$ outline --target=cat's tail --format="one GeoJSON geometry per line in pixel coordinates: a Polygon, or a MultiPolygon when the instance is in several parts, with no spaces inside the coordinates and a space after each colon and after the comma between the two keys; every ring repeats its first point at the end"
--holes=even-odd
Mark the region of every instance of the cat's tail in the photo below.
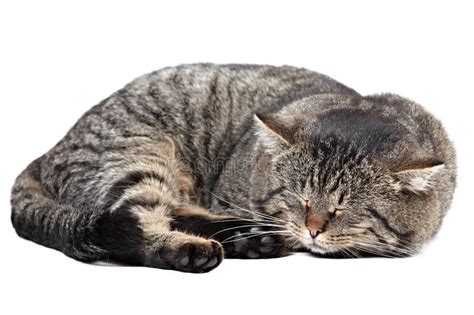
{"type": "Polygon", "coordinates": [[[31,163],[17,178],[12,189],[11,200],[12,211],[11,218],[14,227],[19,236],[61,251],[67,255],[76,259],[87,261],[100,259],[104,255],[105,251],[93,244],[94,234],[94,224],[97,219],[97,214],[87,209],[77,209],[69,205],[62,204],[47,196],[40,181],[40,158],[31,163]]]}

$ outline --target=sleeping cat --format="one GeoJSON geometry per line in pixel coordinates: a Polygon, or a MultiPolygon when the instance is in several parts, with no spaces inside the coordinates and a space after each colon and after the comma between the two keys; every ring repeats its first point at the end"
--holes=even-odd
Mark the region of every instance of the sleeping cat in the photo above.
{"type": "Polygon", "coordinates": [[[223,258],[262,258],[283,256],[292,251],[305,250],[321,255],[356,257],[371,255],[388,257],[412,255],[437,232],[451,201],[456,179],[455,152],[440,122],[414,102],[392,94],[364,96],[324,75],[304,69],[282,66],[192,64],[162,69],[140,77],[89,110],[54,148],[31,163],[18,177],[12,190],[12,223],[21,237],[61,251],[69,256],[82,261],[111,260],[130,264],[192,272],[206,272],[218,266],[223,258]]]}

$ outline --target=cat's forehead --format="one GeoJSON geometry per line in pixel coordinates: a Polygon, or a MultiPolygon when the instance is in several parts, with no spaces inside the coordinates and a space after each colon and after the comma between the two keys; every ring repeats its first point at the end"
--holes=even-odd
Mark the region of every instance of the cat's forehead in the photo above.
{"type": "Polygon", "coordinates": [[[376,179],[377,172],[376,167],[367,162],[359,163],[349,162],[343,161],[340,163],[336,161],[321,160],[319,163],[315,163],[307,178],[306,185],[311,191],[316,191],[328,194],[336,193],[343,190],[355,189],[363,184],[368,185],[376,179]]]}
{"type": "Polygon", "coordinates": [[[367,188],[369,186],[380,177],[382,171],[379,165],[370,159],[365,155],[350,147],[335,149],[334,147],[326,148],[320,145],[319,149],[321,152],[315,154],[307,149],[301,148],[301,152],[296,152],[283,161],[278,162],[277,172],[283,184],[306,195],[318,196],[319,197],[330,196],[335,198],[342,192],[354,191],[367,188]]]}

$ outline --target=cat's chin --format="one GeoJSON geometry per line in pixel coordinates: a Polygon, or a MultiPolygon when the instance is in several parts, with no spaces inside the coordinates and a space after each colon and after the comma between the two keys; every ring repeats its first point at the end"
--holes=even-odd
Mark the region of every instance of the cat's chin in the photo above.
{"type": "Polygon", "coordinates": [[[317,243],[312,242],[310,243],[305,243],[304,246],[311,252],[315,254],[323,254],[321,255],[328,254],[332,254],[336,253],[340,251],[340,249],[335,247],[330,247],[318,245],[317,243]]]}

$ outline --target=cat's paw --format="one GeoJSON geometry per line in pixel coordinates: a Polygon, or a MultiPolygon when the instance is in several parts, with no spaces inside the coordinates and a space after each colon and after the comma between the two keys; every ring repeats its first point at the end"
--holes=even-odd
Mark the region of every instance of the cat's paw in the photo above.
{"type": "Polygon", "coordinates": [[[248,236],[240,231],[236,231],[233,237],[223,243],[225,253],[225,257],[230,258],[249,258],[247,259],[265,258],[282,257],[285,253],[284,246],[280,239],[276,236],[268,234],[262,233],[262,235],[248,236]]]}
{"type": "Polygon", "coordinates": [[[213,240],[204,240],[195,240],[185,241],[171,247],[164,247],[158,250],[154,254],[154,260],[160,269],[161,268],[172,269],[186,272],[199,273],[207,272],[217,267],[222,261],[224,256],[223,247],[217,242],[213,240]]]}

